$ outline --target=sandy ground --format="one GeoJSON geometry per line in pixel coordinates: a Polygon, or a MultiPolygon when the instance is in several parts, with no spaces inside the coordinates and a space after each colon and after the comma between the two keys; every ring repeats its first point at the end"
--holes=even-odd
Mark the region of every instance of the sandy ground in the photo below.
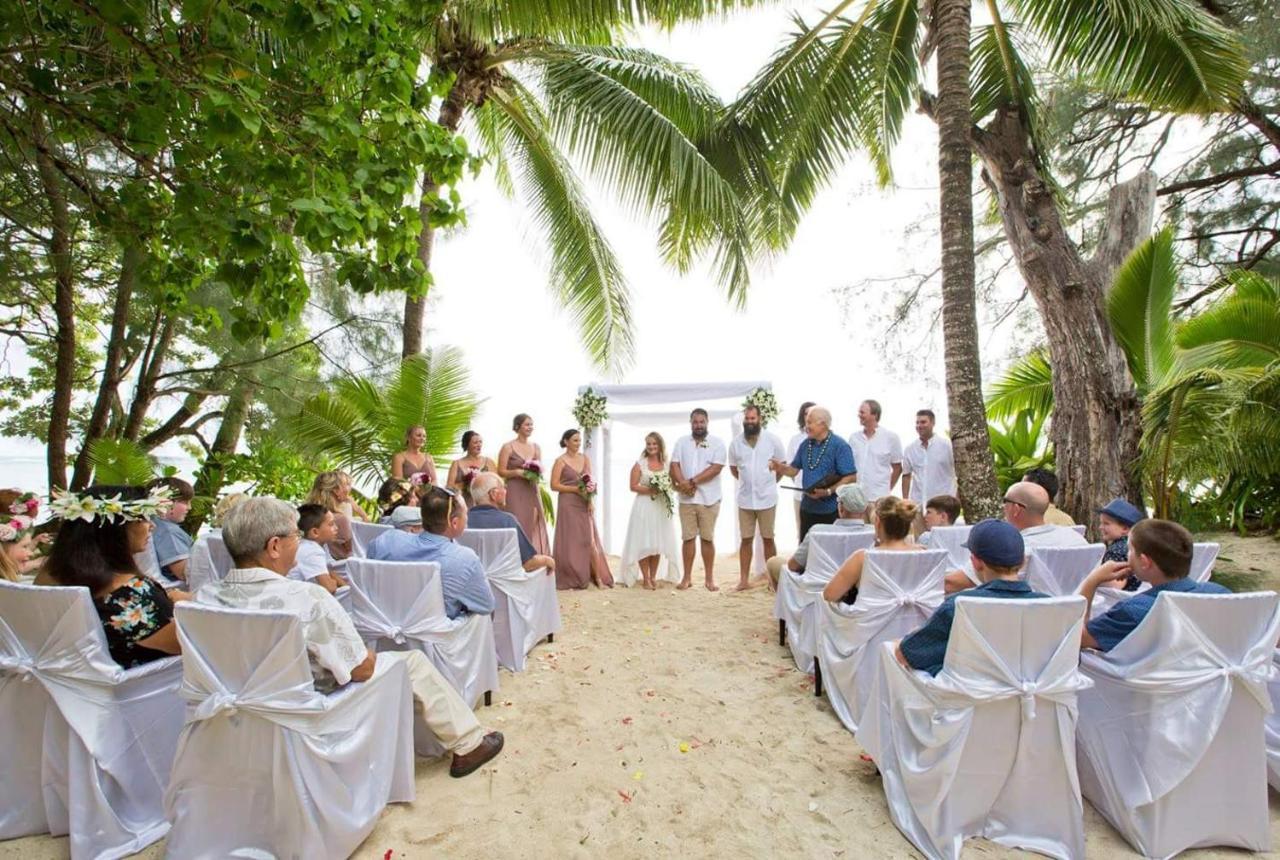
{"type": "MultiPolygon", "coordinates": [[[[917,857],[891,823],[874,767],[859,759],[860,749],[778,642],[770,595],[762,586],[740,595],[727,590],[736,579],[736,561],[726,556],[716,565],[722,592],[624,589],[561,593],[564,632],[532,652],[529,670],[517,676],[504,672],[492,707],[480,710],[481,721],[506,733],[507,748],[496,762],[462,781],[449,778],[445,760],[417,760],[417,802],[388,807],[357,858],[645,857],[917,857]]],[[[1223,552],[1236,576],[1276,581],[1280,544],[1269,539],[1230,540],[1223,552]]],[[[1088,850],[1090,858],[1137,857],[1086,803],[1088,850]]],[[[0,843],[0,858],[67,857],[67,840],[36,837],[0,843]]],[[[965,848],[973,856],[1013,856],[1016,852],[976,839],[965,848]]],[[[1280,796],[1271,794],[1273,840],[1280,847],[1280,796]]],[[[1240,851],[1197,851],[1187,857],[1240,857],[1240,851]]],[[[162,843],[140,856],[162,857],[162,843]]]]}

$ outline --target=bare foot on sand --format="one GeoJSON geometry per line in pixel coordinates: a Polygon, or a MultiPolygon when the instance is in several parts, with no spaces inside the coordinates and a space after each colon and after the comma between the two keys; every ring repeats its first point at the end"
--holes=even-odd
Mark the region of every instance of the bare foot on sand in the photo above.
{"type": "Polygon", "coordinates": [[[719,590],[718,586],[714,582],[712,579],[708,578],[705,586],[708,591],[714,592],[719,590]]]}
{"type": "Polygon", "coordinates": [[[687,589],[691,587],[691,580],[686,579],[683,580],[676,586],[677,590],[683,590],[687,589]]]}
{"type": "Polygon", "coordinates": [[[735,591],[740,592],[749,590],[753,587],[751,583],[747,581],[740,581],[734,589],[735,591]]]}

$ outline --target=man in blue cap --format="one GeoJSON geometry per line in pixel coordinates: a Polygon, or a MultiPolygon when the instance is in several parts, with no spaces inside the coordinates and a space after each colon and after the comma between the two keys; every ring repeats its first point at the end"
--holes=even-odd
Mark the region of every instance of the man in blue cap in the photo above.
{"type": "MultiPolygon", "coordinates": [[[[1138,522],[1146,518],[1145,512],[1123,498],[1116,498],[1099,510],[1099,532],[1107,547],[1102,562],[1128,562],[1128,536],[1131,528],[1138,522]]],[[[1130,573],[1123,590],[1134,591],[1139,587],[1140,581],[1136,576],[1130,573]]]]}
{"type": "Polygon", "coordinates": [[[1011,599],[1043,598],[1049,596],[1035,591],[1017,577],[1024,562],[1025,547],[1022,536],[1016,527],[1002,520],[988,519],[974,525],[964,546],[970,551],[972,567],[983,584],[947,597],[924,626],[904,638],[897,647],[897,658],[906,666],[936,675],[942,668],[955,612],[955,600],[960,596],[1011,599]]]}

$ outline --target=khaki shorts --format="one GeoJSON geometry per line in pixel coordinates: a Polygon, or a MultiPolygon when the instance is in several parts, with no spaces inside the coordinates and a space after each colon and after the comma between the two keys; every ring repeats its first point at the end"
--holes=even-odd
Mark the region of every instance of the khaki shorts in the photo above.
{"type": "Polygon", "coordinates": [[[756,533],[758,524],[760,538],[771,541],[774,537],[776,512],[776,506],[761,510],[738,509],[738,514],[740,533],[743,540],[752,538],[756,533]]]}
{"type": "Polygon", "coordinates": [[[681,528],[682,540],[687,542],[699,537],[704,541],[714,542],[715,523],[720,509],[720,502],[710,505],[703,505],[687,503],[678,504],[681,528]]]}

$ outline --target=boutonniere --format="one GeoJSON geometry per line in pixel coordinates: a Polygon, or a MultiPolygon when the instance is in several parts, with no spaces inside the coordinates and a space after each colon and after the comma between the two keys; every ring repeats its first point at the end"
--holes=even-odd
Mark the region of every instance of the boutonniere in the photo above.
{"type": "Polygon", "coordinates": [[[704,440],[697,443],[697,447],[700,448],[706,448],[708,447],[708,443],[704,440]]]}

